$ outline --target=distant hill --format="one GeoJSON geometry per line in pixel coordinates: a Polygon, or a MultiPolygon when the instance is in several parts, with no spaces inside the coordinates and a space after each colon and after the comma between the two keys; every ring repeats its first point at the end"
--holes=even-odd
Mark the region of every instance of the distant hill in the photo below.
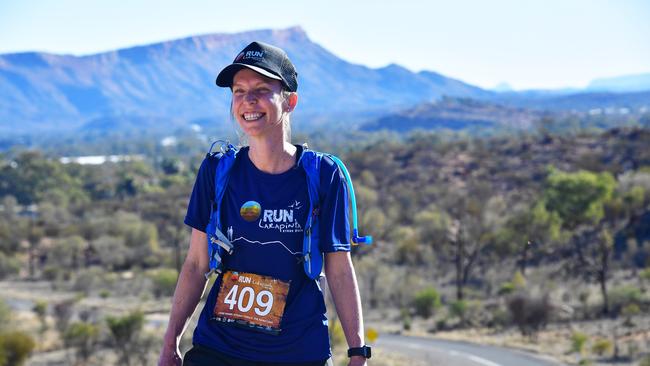
{"type": "Polygon", "coordinates": [[[523,108],[528,108],[537,110],[558,111],[570,111],[587,112],[594,109],[625,109],[630,113],[637,113],[641,114],[650,112],[650,91],[644,91],[640,92],[627,92],[623,93],[605,92],[579,92],[571,94],[563,93],[539,92],[503,93],[487,99],[493,102],[523,108]]]}
{"type": "Polygon", "coordinates": [[[530,129],[535,121],[541,119],[542,113],[520,108],[510,107],[469,99],[444,98],[439,101],[426,103],[381,117],[371,122],[363,124],[360,128],[367,131],[388,130],[399,132],[408,132],[415,129],[437,130],[444,129],[457,131],[462,130],[482,131],[499,129],[518,130],[530,129]]]}
{"type": "Polygon", "coordinates": [[[645,73],[643,74],[629,75],[607,78],[602,78],[594,80],[588,85],[587,89],[591,91],[627,92],[650,91],[650,73],[645,73]]]}
{"type": "Polygon", "coordinates": [[[448,95],[478,98],[488,96],[492,93],[433,72],[414,73],[397,65],[374,69],[346,62],[310,40],[300,27],[281,30],[263,30],[232,34],[213,34],[192,37],[80,57],[32,52],[0,55],[0,132],[50,131],[63,131],[82,127],[96,130],[98,121],[105,123],[107,128],[114,125],[124,127],[125,121],[158,121],[160,126],[176,126],[178,121],[211,120],[216,124],[227,122],[229,92],[214,85],[215,76],[222,67],[230,63],[237,52],[252,40],[269,42],[285,49],[296,64],[299,74],[300,105],[294,117],[299,120],[318,121],[325,115],[358,115],[375,111],[407,106],[448,95]]]}

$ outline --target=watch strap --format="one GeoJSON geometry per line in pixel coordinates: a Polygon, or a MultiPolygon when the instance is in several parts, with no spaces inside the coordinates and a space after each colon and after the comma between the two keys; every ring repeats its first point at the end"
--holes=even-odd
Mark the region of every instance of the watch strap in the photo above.
{"type": "Polygon", "coordinates": [[[348,352],[348,357],[357,356],[361,356],[367,359],[371,359],[371,347],[366,345],[365,345],[361,347],[357,347],[349,348],[347,354],[348,352]]]}

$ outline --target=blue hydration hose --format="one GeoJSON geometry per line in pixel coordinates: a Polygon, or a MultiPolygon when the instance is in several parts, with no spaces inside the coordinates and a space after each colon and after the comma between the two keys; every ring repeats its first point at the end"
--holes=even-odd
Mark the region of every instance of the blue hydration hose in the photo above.
{"type": "Polygon", "coordinates": [[[357,245],[362,243],[368,245],[372,244],[373,239],[371,235],[363,236],[359,237],[358,227],[357,208],[355,194],[353,185],[352,180],[347,169],[342,161],[338,158],[332,155],[328,155],[337,165],[344,174],[345,178],[347,182],[352,208],[353,230],[352,240],[353,244],[357,245]]]}

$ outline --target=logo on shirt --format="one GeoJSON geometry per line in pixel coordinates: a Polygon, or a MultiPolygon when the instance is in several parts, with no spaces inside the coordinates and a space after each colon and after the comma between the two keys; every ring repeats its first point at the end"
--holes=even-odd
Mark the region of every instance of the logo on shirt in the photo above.
{"type": "Polygon", "coordinates": [[[258,202],[254,201],[247,201],[241,206],[240,210],[240,214],[243,219],[248,222],[252,222],[256,220],[260,217],[261,210],[261,206],[258,202]]]}
{"type": "Polygon", "coordinates": [[[295,201],[284,209],[267,209],[263,210],[262,219],[259,221],[258,226],[263,229],[274,229],[279,231],[282,233],[287,233],[302,232],[303,230],[294,213],[303,207],[301,203],[297,201],[295,201]]]}

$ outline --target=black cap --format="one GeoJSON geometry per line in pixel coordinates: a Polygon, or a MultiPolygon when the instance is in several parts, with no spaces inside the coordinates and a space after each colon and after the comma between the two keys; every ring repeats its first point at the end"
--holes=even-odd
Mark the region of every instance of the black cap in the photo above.
{"type": "Polygon", "coordinates": [[[241,51],[230,65],[226,66],[219,74],[216,80],[216,84],[221,87],[232,87],[233,78],[236,73],[244,67],[251,69],[267,77],[281,81],[285,88],[289,91],[296,92],[298,87],[297,78],[297,73],[294,66],[284,51],[277,47],[261,42],[252,42],[241,51]]]}

